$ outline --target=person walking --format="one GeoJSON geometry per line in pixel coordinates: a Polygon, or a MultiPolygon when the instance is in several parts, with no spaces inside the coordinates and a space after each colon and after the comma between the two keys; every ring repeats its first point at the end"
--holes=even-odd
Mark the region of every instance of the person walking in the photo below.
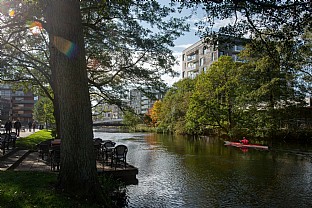
{"type": "Polygon", "coordinates": [[[32,126],[32,122],[30,121],[28,122],[29,132],[31,132],[32,126]]]}
{"type": "Polygon", "coordinates": [[[32,125],[33,129],[33,132],[35,132],[36,126],[36,122],[34,120],[32,125]]]}
{"type": "Polygon", "coordinates": [[[7,134],[11,133],[12,127],[12,123],[10,120],[6,122],[5,125],[5,133],[9,133],[7,134]]]}
{"type": "Polygon", "coordinates": [[[14,126],[17,137],[19,137],[20,133],[21,126],[21,122],[17,119],[14,124],[14,126]]]}

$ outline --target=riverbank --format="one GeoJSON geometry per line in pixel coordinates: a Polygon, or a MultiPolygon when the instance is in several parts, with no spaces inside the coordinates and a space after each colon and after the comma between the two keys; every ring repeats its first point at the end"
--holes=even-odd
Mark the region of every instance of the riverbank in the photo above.
{"type": "MultiPolygon", "coordinates": [[[[90,207],[92,208],[103,207],[103,205],[95,204],[93,202],[71,196],[66,196],[56,190],[54,187],[57,181],[57,171],[51,171],[49,160],[42,160],[37,151],[22,150],[18,148],[14,149],[9,149],[6,155],[0,157],[0,166],[2,171],[0,171],[0,190],[6,190],[4,191],[0,191],[0,207],[8,208],[15,207],[90,207]],[[18,161],[18,165],[10,164],[18,161]]],[[[99,181],[102,183],[103,191],[107,197],[108,207],[120,207],[114,205],[126,203],[125,194],[122,192],[124,185],[120,182],[107,176],[103,172],[99,174],[99,181]]],[[[28,132],[22,132],[20,136],[17,140],[17,145],[25,145],[32,149],[39,141],[51,138],[49,131],[42,130],[44,131],[28,132]]],[[[105,166],[99,164],[99,170],[102,171],[105,166]]]]}

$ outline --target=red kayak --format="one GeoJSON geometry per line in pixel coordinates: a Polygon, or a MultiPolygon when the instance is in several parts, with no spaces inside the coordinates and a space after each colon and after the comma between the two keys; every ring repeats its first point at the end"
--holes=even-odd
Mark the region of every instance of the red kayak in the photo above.
{"type": "Polygon", "coordinates": [[[258,148],[268,150],[268,146],[261,145],[257,144],[243,144],[239,142],[223,141],[226,143],[223,145],[232,146],[233,146],[241,148],[258,148]]]}

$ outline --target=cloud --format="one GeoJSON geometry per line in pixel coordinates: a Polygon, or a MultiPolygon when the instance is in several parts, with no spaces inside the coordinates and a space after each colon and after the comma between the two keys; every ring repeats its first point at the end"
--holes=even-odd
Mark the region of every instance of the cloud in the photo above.
{"type": "Polygon", "coordinates": [[[181,45],[177,45],[173,48],[183,48],[184,49],[189,47],[194,44],[179,44],[181,45]]]}
{"type": "Polygon", "coordinates": [[[165,82],[166,83],[170,86],[174,85],[173,84],[181,79],[182,65],[181,67],[181,54],[180,52],[180,56],[178,59],[177,57],[178,64],[176,64],[173,66],[173,70],[177,72],[179,72],[180,75],[177,77],[172,77],[168,74],[162,76],[162,78],[165,82]]]}
{"type": "Polygon", "coordinates": [[[179,68],[178,70],[174,70],[180,73],[180,75],[177,77],[172,77],[169,75],[163,75],[162,78],[164,81],[168,86],[172,86],[173,84],[181,79],[181,70],[179,68]]]}
{"type": "MultiPolygon", "coordinates": [[[[233,24],[232,25],[236,22],[234,21],[239,21],[243,19],[247,19],[240,13],[237,13],[237,17],[233,16],[231,18],[223,19],[222,20],[218,19],[214,20],[214,24],[212,30],[215,31],[219,30],[220,27],[223,27],[229,24],[233,24]]],[[[194,24],[200,22],[207,22],[208,18],[207,16],[203,16],[202,18],[192,18],[187,21],[190,22],[194,24]]],[[[197,26],[193,25],[195,26],[190,27],[191,31],[192,30],[198,31],[199,30],[197,26]]],[[[205,30],[206,27],[208,27],[208,25],[204,25],[204,28],[200,30],[205,30]]]]}

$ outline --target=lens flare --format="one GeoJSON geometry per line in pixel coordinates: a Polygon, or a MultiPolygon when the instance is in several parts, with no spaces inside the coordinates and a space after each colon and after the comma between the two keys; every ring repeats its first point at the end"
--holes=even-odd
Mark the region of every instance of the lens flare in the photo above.
{"type": "Polygon", "coordinates": [[[77,45],[74,43],[61,37],[57,36],[55,36],[53,40],[53,43],[56,48],[62,53],[64,54],[69,58],[74,58],[76,56],[77,52],[77,45]]]}

